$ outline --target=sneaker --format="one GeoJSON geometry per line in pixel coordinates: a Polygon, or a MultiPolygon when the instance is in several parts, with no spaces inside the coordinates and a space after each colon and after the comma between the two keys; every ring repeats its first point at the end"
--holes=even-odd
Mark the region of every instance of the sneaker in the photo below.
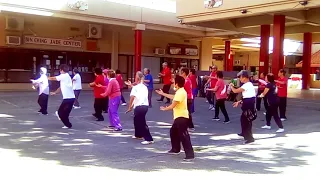
{"type": "Polygon", "coordinates": [[[133,135],[132,138],[132,139],[143,140],[143,138],[141,137],[137,137],[133,135]]]}
{"type": "Polygon", "coordinates": [[[243,137],[245,136],[241,133],[240,133],[236,135],[239,135],[237,136],[243,137]]]}
{"type": "Polygon", "coordinates": [[[47,116],[49,114],[47,113],[40,113],[43,115],[47,116]]]}
{"type": "Polygon", "coordinates": [[[115,128],[114,131],[117,132],[122,131],[122,129],[120,128],[115,128]]]}
{"type": "Polygon", "coordinates": [[[277,133],[283,133],[284,131],[284,129],[283,128],[279,128],[276,132],[277,133]]]}
{"type": "Polygon", "coordinates": [[[59,116],[58,111],[56,111],[55,114],[57,118],[61,121],[61,118],[59,116]]]}
{"type": "Polygon", "coordinates": [[[286,121],[288,119],[285,118],[281,118],[281,121],[286,121]]]}
{"type": "Polygon", "coordinates": [[[270,131],[271,127],[272,126],[268,126],[267,125],[260,127],[263,129],[269,129],[270,131]]]}
{"type": "Polygon", "coordinates": [[[115,127],[116,126],[111,126],[111,125],[107,127],[110,129],[114,129],[115,127]]]}
{"type": "Polygon", "coordinates": [[[214,111],[215,109],[214,105],[210,110],[214,111]]]}
{"type": "Polygon", "coordinates": [[[195,128],[188,128],[189,131],[195,131],[195,128]]]}
{"type": "Polygon", "coordinates": [[[213,107],[214,106],[210,104],[208,109],[211,110],[213,107]]]}
{"type": "Polygon", "coordinates": [[[158,99],[157,100],[158,102],[162,102],[164,100],[158,99]]]}
{"type": "Polygon", "coordinates": [[[146,145],[153,144],[155,142],[153,141],[142,141],[141,143],[142,145],[146,145]]]}
{"type": "Polygon", "coordinates": [[[212,120],[216,121],[220,121],[219,117],[216,117],[212,118],[212,120]]]}
{"type": "Polygon", "coordinates": [[[222,123],[227,124],[228,124],[232,121],[229,120],[226,120],[222,123]]]}
{"type": "Polygon", "coordinates": [[[66,129],[71,129],[68,127],[64,126],[61,128],[66,129]]]}
{"type": "Polygon", "coordinates": [[[127,103],[123,103],[120,105],[125,106],[127,105],[127,103]]]}
{"type": "Polygon", "coordinates": [[[196,158],[192,157],[194,158],[187,158],[187,157],[182,160],[188,162],[195,160],[194,159],[196,158]]]}
{"type": "Polygon", "coordinates": [[[79,106],[73,106],[74,109],[81,109],[81,107],[79,106]]]}
{"type": "Polygon", "coordinates": [[[40,110],[36,112],[39,114],[41,114],[43,112],[40,110]]]}
{"type": "Polygon", "coordinates": [[[175,155],[179,155],[181,153],[179,152],[175,152],[171,150],[167,152],[168,154],[175,155]]]}
{"type": "Polygon", "coordinates": [[[97,119],[96,121],[100,122],[98,121],[104,121],[104,119],[97,119]]]}
{"type": "Polygon", "coordinates": [[[265,115],[266,115],[266,112],[262,113],[265,115]]]}

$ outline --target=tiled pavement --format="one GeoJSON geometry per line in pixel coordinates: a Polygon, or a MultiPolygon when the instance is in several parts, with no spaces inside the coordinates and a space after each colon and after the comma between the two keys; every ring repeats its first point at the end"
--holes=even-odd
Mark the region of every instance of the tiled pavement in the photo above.
{"type": "MultiPolygon", "coordinates": [[[[219,122],[212,121],[213,111],[208,111],[207,106],[204,99],[200,98],[196,99],[196,112],[193,116],[196,129],[191,135],[197,158],[192,162],[188,163],[182,162],[183,154],[176,156],[170,156],[164,153],[170,148],[169,129],[172,122],[172,112],[159,112],[160,103],[154,102],[154,107],[148,111],[148,124],[155,139],[155,145],[143,146],[138,141],[130,139],[133,132],[133,121],[130,114],[125,114],[126,107],[120,107],[120,116],[125,130],[119,134],[104,130],[108,120],[107,115],[105,115],[107,121],[101,123],[96,121],[91,117],[93,100],[91,92],[82,92],[80,101],[82,109],[72,111],[71,118],[74,128],[71,130],[61,129],[62,125],[53,114],[61,101],[60,96],[50,97],[49,104],[50,116],[40,116],[35,113],[38,109],[36,102],[37,94],[30,92],[20,93],[0,93],[0,179],[13,179],[17,178],[34,179],[43,179],[43,174],[49,179],[65,179],[122,178],[131,175],[139,175],[143,172],[142,180],[152,175],[156,177],[168,177],[177,176],[187,178],[200,178],[211,179],[216,177],[254,178],[249,174],[255,174],[255,179],[260,175],[264,175],[284,177],[302,177],[306,173],[311,174],[316,172],[315,167],[319,167],[320,150],[319,146],[320,128],[319,116],[320,101],[305,99],[288,99],[288,120],[284,124],[287,133],[275,135],[276,125],[272,122],[273,130],[263,130],[259,128],[265,123],[264,116],[261,111],[258,118],[254,123],[254,135],[257,140],[253,145],[242,145],[243,140],[236,136],[240,128],[239,119],[240,109],[231,108],[231,103],[227,102],[227,107],[232,123],[226,125],[219,122]]],[[[128,92],[125,96],[128,100],[128,92]]],[[[154,96],[153,101],[158,97],[154,96]]],[[[220,118],[224,119],[221,113],[220,118]]]]}

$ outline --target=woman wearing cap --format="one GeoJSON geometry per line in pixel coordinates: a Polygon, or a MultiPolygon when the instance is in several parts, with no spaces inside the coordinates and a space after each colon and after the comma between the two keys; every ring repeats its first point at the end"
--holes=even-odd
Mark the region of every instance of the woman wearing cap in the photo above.
{"type": "Polygon", "coordinates": [[[247,115],[246,115],[248,111],[252,111],[251,112],[255,111],[255,103],[256,93],[253,85],[250,81],[249,79],[249,75],[248,71],[244,70],[243,70],[237,75],[240,76],[240,80],[243,85],[239,88],[235,88],[233,83],[230,83],[231,88],[234,93],[241,93],[242,95],[242,100],[240,100],[234,103],[233,106],[236,107],[240,104],[242,104],[241,124],[242,132],[237,135],[244,137],[245,141],[245,144],[248,144],[254,142],[254,139],[252,133],[252,119],[251,121],[247,115]]]}
{"type": "Polygon", "coordinates": [[[132,138],[137,139],[144,139],[144,141],[140,142],[144,145],[146,145],[154,143],[153,139],[151,135],[148,127],[146,123],[146,115],[148,111],[149,106],[148,95],[148,90],[147,86],[144,85],[144,76],[142,72],[138,71],[136,74],[136,78],[139,83],[137,85],[133,86],[130,95],[130,100],[128,110],[127,109],[126,114],[134,109],[134,125],[135,133],[132,137],[132,138]]]}
{"type": "Polygon", "coordinates": [[[271,129],[271,118],[273,117],[275,121],[279,128],[279,129],[275,132],[280,133],[284,132],[284,130],[282,122],[280,119],[278,112],[279,103],[279,99],[277,96],[277,88],[274,76],[273,74],[269,73],[266,77],[265,79],[267,83],[267,84],[263,92],[259,97],[262,98],[266,97],[268,105],[267,108],[266,116],[266,120],[267,124],[261,128],[264,129],[271,129]]]}
{"type": "Polygon", "coordinates": [[[46,74],[47,73],[47,69],[43,67],[41,67],[40,70],[40,78],[39,78],[35,80],[31,80],[32,84],[35,86],[39,87],[39,92],[38,103],[40,107],[40,110],[37,112],[44,115],[48,115],[47,109],[48,105],[49,91],[49,85],[48,78],[46,74]]]}

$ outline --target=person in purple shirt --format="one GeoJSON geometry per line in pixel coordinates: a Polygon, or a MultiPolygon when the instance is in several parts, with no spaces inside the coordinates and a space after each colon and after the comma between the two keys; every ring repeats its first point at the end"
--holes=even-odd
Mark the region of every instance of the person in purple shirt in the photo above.
{"type": "MultiPolygon", "coordinates": [[[[103,71],[104,79],[105,77],[106,87],[108,87],[109,81],[108,77],[107,76],[109,69],[104,69],[103,71]]],[[[105,98],[105,105],[104,110],[103,108],[104,113],[108,113],[109,103],[109,99],[107,95],[105,98]]]]}

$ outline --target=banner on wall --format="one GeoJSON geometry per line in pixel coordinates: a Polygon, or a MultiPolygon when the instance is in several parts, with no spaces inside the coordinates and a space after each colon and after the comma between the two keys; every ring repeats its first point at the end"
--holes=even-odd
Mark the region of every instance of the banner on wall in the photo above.
{"type": "Polygon", "coordinates": [[[70,47],[81,48],[82,46],[82,45],[81,41],[69,40],[60,39],[48,38],[41,37],[29,36],[24,36],[24,43],[27,44],[33,44],[46,45],[59,46],[70,47]]]}
{"type": "Polygon", "coordinates": [[[288,88],[291,89],[296,89],[301,90],[302,88],[302,75],[300,74],[292,74],[289,79],[288,82],[288,88]]]}

